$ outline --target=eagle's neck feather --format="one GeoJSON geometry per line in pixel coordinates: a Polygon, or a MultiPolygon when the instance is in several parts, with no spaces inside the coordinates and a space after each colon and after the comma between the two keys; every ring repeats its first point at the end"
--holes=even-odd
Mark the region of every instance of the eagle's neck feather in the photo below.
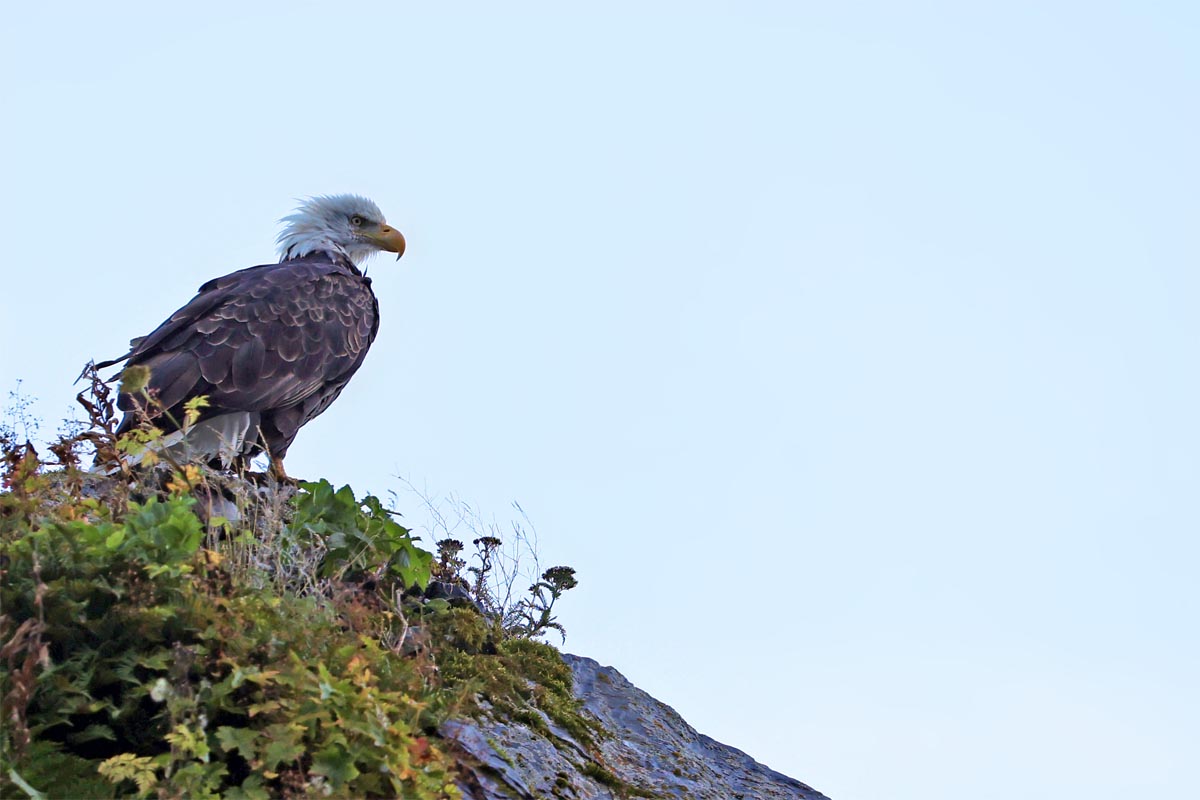
{"type": "Polygon", "coordinates": [[[356,266],[361,266],[374,251],[369,245],[356,246],[352,245],[348,246],[333,239],[327,232],[319,231],[297,231],[279,241],[280,262],[316,254],[322,252],[348,260],[356,266]]]}

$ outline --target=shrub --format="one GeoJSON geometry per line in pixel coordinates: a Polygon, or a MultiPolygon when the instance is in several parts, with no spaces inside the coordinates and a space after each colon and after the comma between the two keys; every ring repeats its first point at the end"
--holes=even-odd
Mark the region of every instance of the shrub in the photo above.
{"type": "MultiPolygon", "coordinates": [[[[336,797],[457,798],[455,755],[437,733],[445,719],[490,708],[544,729],[544,714],[587,743],[599,732],[572,695],[569,669],[551,646],[507,633],[502,618],[423,596],[434,569],[453,570],[426,551],[375,497],[356,498],[349,486],[335,490],[327,481],[264,487],[191,464],[132,469],[122,461],[125,443],[113,440],[111,403],[93,393],[90,430],[50,445],[55,461],[46,464],[31,443],[17,444],[12,429],[0,430],[0,612],[0,796],[201,798],[336,797]],[[109,475],[82,471],[77,448],[86,441],[114,467],[109,475]]],[[[567,571],[530,590],[536,601],[523,636],[556,627],[549,606],[575,580],[567,571]]]]}

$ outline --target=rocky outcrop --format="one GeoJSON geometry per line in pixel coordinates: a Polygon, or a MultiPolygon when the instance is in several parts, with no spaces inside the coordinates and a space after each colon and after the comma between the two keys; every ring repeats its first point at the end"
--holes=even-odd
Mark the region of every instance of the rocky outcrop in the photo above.
{"type": "Polygon", "coordinates": [[[682,798],[693,800],[818,800],[826,796],[798,781],[767,768],[744,753],[696,732],[677,712],[631,684],[619,672],[587,658],[563,654],[573,672],[576,695],[610,735],[587,747],[545,717],[548,736],[520,723],[498,719],[450,722],[441,731],[460,748],[466,775],[460,788],[470,800],[531,800],[535,798],[582,800],[635,797],[682,798]]]}

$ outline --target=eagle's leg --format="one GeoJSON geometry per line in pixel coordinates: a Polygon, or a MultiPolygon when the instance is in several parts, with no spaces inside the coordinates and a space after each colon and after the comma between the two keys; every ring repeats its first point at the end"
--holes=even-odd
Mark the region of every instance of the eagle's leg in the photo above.
{"type": "Polygon", "coordinates": [[[271,457],[270,461],[269,470],[270,476],[280,483],[295,483],[294,479],[290,478],[286,473],[282,457],[271,457]]]}

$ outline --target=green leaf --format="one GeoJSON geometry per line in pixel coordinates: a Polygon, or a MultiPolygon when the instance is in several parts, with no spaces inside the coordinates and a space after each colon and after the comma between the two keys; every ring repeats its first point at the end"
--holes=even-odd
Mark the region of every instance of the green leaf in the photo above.
{"type": "Polygon", "coordinates": [[[220,745],[226,752],[238,752],[248,761],[253,760],[257,754],[255,743],[260,733],[252,729],[236,728],[229,726],[222,726],[217,729],[217,738],[220,745]]]}
{"type": "Polygon", "coordinates": [[[79,744],[100,739],[111,741],[117,741],[117,737],[109,726],[101,724],[91,724],[78,733],[72,734],[67,738],[74,744],[79,744]]]}
{"type": "Polygon", "coordinates": [[[203,731],[193,731],[182,723],[177,725],[173,731],[166,734],[164,738],[169,742],[185,752],[193,754],[203,762],[208,763],[210,756],[210,749],[203,731]]]}
{"type": "Polygon", "coordinates": [[[158,780],[155,771],[154,760],[149,757],[141,756],[135,756],[130,752],[111,757],[98,766],[99,773],[114,783],[119,783],[124,780],[133,780],[138,787],[139,796],[145,796],[150,794],[158,780]]]}
{"type": "Polygon", "coordinates": [[[264,732],[270,740],[263,752],[264,767],[273,771],[279,764],[293,762],[304,754],[305,748],[299,739],[299,734],[292,725],[279,723],[268,726],[264,732]]]}
{"type": "Polygon", "coordinates": [[[270,800],[270,794],[263,786],[263,778],[258,775],[251,775],[238,787],[234,787],[227,790],[224,796],[227,800],[270,800]]]}
{"type": "Polygon", "coordinates": [[[357,777],[360,773],[354,763],[354,759],[342,749],[337,747],[331,747],[316,753],[310,772],[326,776],[330,781],[334,788],[337,789],[357,777]]]}
{"type": "Polygon", "coordinates": [[[269,700],[262,703],[252,704],[247,707],[247,715],[252,718],[262,713],[267,713],[275,711],[283,706],[278,700],[269,700]]]}

